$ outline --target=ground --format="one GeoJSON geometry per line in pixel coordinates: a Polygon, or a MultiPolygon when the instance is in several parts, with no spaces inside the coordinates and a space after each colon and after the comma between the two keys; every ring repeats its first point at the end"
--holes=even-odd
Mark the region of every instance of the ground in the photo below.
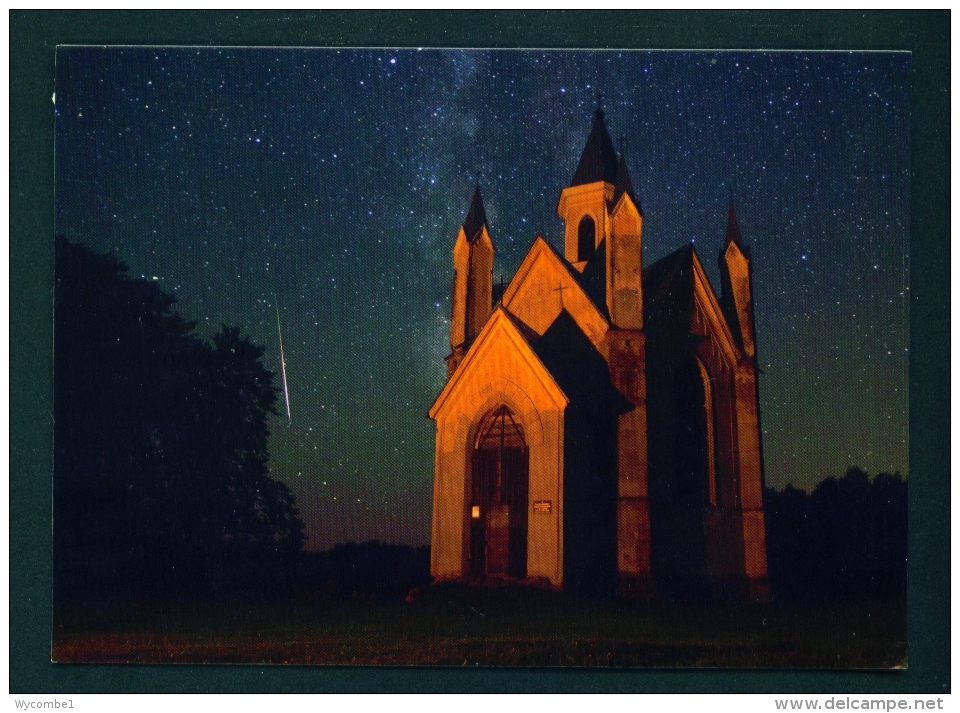
{"type": "Polygon", "coordinates": [[[906,617],[902,606],[883,602],[864,604],[771,604],[759,605],[629,604],[591,601],[537,590],[472,590],[450,585],[430,588],[409,602],[387,603],[349,601],[270,605],[250,603],[91,607],[59,614],[55,619],[52,659],[61,662],[186,662],[396,665],[595,666],[890,668],[906,666],[906,617]]]}

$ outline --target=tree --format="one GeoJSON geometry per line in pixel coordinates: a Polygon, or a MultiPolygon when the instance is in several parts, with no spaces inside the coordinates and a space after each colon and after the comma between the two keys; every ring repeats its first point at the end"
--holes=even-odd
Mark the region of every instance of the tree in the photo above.
{"type": "Polygon", "coordinates": [[[253,586],[255,578],[271,578],[287,557],[301,550],[304,530],[290,490],[268,474],[268,419],[277,397],[272,374],[262,365],[263,350],[233,328],[223,327],[208,344],[197,336],[194,326],[172,310],[176,300],[150,281],[128,277],[125,264],[59,237],[56,243],[54,543],[55,587],[60,597],[83,593],[173,595],[253,586]]]}
{"type": "Polygon", "coordinates": [[[802,597],[855,600],[871,597],[904,597],[906,588],[907,538],[907,483],[900,475],[880,474],[873,479],[861,468],[851,466],[843,478],[830,477],[822,481],[810,494],[788,485],[781,493],[768,488],[764,495],[767,535],[768,571],[773,595],[789,598],[802,597]]]}

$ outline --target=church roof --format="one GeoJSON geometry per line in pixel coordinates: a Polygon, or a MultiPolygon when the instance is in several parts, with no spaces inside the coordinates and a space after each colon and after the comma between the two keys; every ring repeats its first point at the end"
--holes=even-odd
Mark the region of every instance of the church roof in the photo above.
{"type": "Polygon", "coordinates": [[[508,319],[527,343],[531,344],[537,340],[540,336],[537,332],[530,327],[515,315],[511,313],[508,309],[501,306],[499,309],[503,312],[504,316],[508,319]]]}
{"type": "Polygon", "coordinates": [[[466,236],[468,241],[472,242],[479,233],[482,227],[487,225],[487,220],[479,185],[477,185],[463,227],[466,236]]]}
{"type": "Polygon", "coordinates": [[[644,269],[643,281],[644,303],[644,323],[650,325],[671,321],[689,312],[692,300],[693,278],[692,260],[694,251],[692,245],[688,244],[668,255],[644,269]]]}
{"type": "Polygon", "coordinates": [[[595,417],[602,417],[612,403],[617,412],[623,413],[633,407],[613,386],[606,360],[596,348],[571,314],[564,308],[543,335],[530,341],[532,348],[566,396],[575,407],[595,413],[595,417]]]}
{"type": "Polygon", "coordinates": [[[544,334],[560,309],[565,308],[576,319],[582,330],[589,337],[593,344],[599,348],[609,327],[609,319],[604,301],[597,302],[584,287],[580,273],[569,264],[550,243],[541,236],[537,236],[507,287],[500,304],[512,315],[533,329],[536,334],[544,334]]]}
{"type": "MultiPolygon", "coordinates": [[[[572,279],[583,291],[592,305],[602,316],[605,320],[610,321],[605,297],[605,284],[602,272],[597,275],[585,269],[583,273],[573,267],[559,251],[550,242],[544,241],[546,246],[563,266],[572,279]]],[[[596,265],[602,269],[605,262],[605,240],[601,240],[594,257],[587,266],[596,265]]]]}
{"type": "Polygon", "coordinates": [[[617,177],[617,156],[613,143],[605,125],[603,109],[597,109],[591,131],[570,185],[574,186],[603,181],[613,184],[617,177]]]}
{"type": "Polygon", "coordinates": [[[709,336],[714,339],[733,360],[739,359],[740,349],[692,244],[688,244],[668,255],[645,269],[643,278],[644,300],[644,326],[651,331],[664,330],[681,330],[687,334],[692,334],[691,329],[694,311],[698,310],[708,325],[709,336]]]}
{"type": "MultiPolygon", "coordinates": [[[[595,264],[602,270],[605,262],[602,251],[604,247],[605,240],[601,240],[596,253],[593,258],[582,273],[571,265],[563,255],[548,241],[538,235],[527,253],[528,256],[533,253],[534,248],[541,248],[552,255],[570,278],[583,292],[590,304],[606,322],[610,322],[610,315],[607,310],[606,285],[603,281],[603,272],[599,273],[599,278],[589,271],[590,265],[595,264]]],[[[520,268],[524,265],[521,261],[520,268]]],[[[510,289],[509,283],[506,290],[510,289]]],[[[517,274],[521,273],[519,268],[517,274]]]]}
{"type": "Polygon", "coordinates": [[[494,363],[510,372],[514,378],[526,384],[524,390],[527,396],[548,402],[554,407],[563,409],[570,401],[531,345],[538,338],[537,334],[520,320],[502,307],[497,307],[469,349],[462,363],[447,382],[428,412],[429,418],[436,419],[448,404],[476,398],[479,391],[476,384],[489,383],[491,374],[486,365],[494,363]],[[536,384],[536,394],[530,389],[536,384]]]}

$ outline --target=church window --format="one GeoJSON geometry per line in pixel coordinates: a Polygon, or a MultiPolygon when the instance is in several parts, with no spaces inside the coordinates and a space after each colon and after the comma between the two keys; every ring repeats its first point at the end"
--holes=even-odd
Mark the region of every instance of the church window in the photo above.
{"type": "Polygon", "coordinates": [[[587,215],[580,221],[578,229],[578,261],[585,261],[593,258],[596,247],[596,226],[592,217],[587,215]]]}

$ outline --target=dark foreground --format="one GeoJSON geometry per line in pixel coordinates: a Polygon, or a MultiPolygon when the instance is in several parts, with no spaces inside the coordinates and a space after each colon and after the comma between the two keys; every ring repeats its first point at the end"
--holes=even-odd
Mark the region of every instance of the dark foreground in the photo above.
{"type": "Polygon", "coordinates": [[[906,617],[902,606],[886,602],[863,604],[774,604],[731,607],[716,605],[633,605],[591,601],[535,590],[474,590],[452,585],[433,586],[408,603],[338,602],[271,605],[248,603],[103,607],[61,612],[54,623],[52,659],[59,662],[200,663],[273,663],[341,665],[565,666],[883,668],[906,667],[906,617]]]}

